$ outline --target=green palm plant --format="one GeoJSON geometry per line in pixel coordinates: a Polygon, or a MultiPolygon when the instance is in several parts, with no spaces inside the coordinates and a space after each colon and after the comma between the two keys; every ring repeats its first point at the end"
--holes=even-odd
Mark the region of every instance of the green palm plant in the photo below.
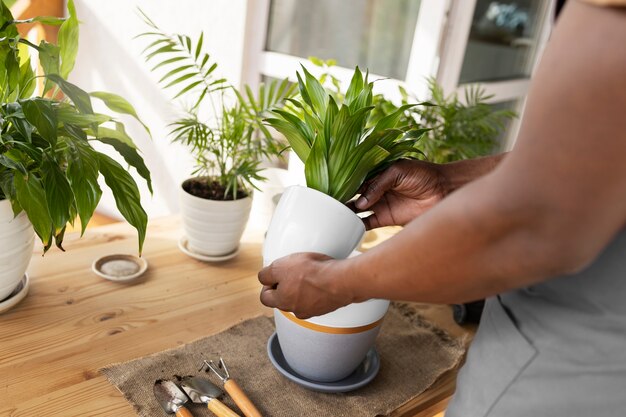
{"type": "Polygon", "coordinates": [[[295,153],[304,162],[307,186],[320,191],[344,203],[353,198],[365,180],[397,160],[405,158],[416,158],[421,154],[416,143],[426,134],[427,129],[405,126],[399,124],[407,110],[424,103],[404,105],[373,123],[370,118],[373,110],[373,82],[368,82],[368,73],[364,74],[356,68],[342,103],[338,104],[335,94],[329,94],[318,80],[303,66],[304,78],[297,72],[298,83],[301,100],[289,99],[291,106],[273,110],[274,116],[265,121],[284,135],[295,153]]]}
{"type": "Polygon", "coordinates": [[[38,17],[21,21],[14,19],[9,8],[0,2],[0,59],[4,64],[0,69],[0,200],[9,200],[16,215],[25,212],[47,251],[54,242],[61,250],[66,227],[79,216],[83,233],[99,202],[102,192],[98,180],[101,175],[114,195],[117,207],[126,220],[138,230],[140,253],[146,233],[147,216],[141,205],[139,190],[131,174],[115,160],[92,147],[94,142],[99,142],[110,146],[145,179],[152,192],[150,174],[131,137],[127,135],[124,125],[109,115],[94,112],[91,97],[97,98],[113,111],[130,115],[139,120],[133,107],[120,96],[104,92],[88,93],[65,79],[73,68],[78,47],[78,22],[73,1],[67,2],[69,18],[38,17]],[[58,45],[42,40],[37,46],[19,35],[17,25],[32,22],[60,25],[58,45]],[[36,92],[37,77],[31,62],[30,50],[36,50],[44,78],[43,91],[36,92]]]}
{"type": "MultiPolygon", "coordinates": [[[[487,95],[482,87],[478,85],[465,86],[463,102],[456,92],[446,96],[435,80],[431,79],[429,83],[429,90],[430,100],[435,106],[416,109],[411,116],[413,120],[419,120],[421,124],[432,128],[427,134],[427,139],[421,142],[421,148],[429,162],[444,163],[487,155],[495,151],[498,143],[498,137],[505,129],[509,121],[516,117],[516,112],[506,109],[497,110],[487,103],[492,96],[487,95]]],[[[408,94],[404,90],[405,101],[410,99],[408,94]]]]}
{"type": "Polygon", "coordinates": [[[194,181],[203,183],[205,198],[231,200],[244,197],[250,193],[255,181],[263,180],[261,161],[281,154],[282,148],[262,122],[270,108],[282,104],[285,99],[293,95],[295,88],[286,79],[281,81],[275,80],[267,84],[261,83],[256,94],[246,84],[241,93],[225,79],[215,76],[218,65],[203,49],[204,39],[203,32],[195,41],[185,34],[166,34],[144,13],[140,10],[146,24],[150,27],[150,31],[138,35],[151,41],[144,49],[145,61],[154,64],[150,70],[161,75],[159,82],[164,89],[175,91],[173,99],[193,97],[192,104],[184,111],[184,115],[171,122],[171,140],[187,146],[195,160],[196,166],[192,174],[198,176],[194,181]],[[201,117],[200,110],[202,102],[212,111],[209,117],[201,117]]]}

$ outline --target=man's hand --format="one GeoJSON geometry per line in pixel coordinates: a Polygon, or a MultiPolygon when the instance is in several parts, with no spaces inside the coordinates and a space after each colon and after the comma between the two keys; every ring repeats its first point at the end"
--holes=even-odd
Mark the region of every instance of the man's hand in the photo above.
{"type": "Polygon", "coordinates": [[[363,219],[367,229],[393,225],[404,225],[412,220],[439,202],[446,194],[446,180],[439,165],[422,161],[415,161],[403,160],[396,163],[363,185],[360,196],[355,203],[350,204],[351,208],[357,212],[368,211],[373,211],[372,215],[363,219]]]}
{"type": "Polygon", "coordinates": [[[354,301],[349,293],[340,287],[340,279],[335,279],[337,268],[329,267],[339,262],[325,255],[316,253],[297,253],[277,260],[259,272],[258,279],[264,286],[261,292],[260,299],[263,304],[267,306],[293,312],[297,317],[302,319],[327,313],[354,301]]]}

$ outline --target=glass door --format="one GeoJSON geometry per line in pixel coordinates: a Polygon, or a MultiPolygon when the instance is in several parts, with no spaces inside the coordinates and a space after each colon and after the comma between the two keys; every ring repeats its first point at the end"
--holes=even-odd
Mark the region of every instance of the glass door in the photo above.
{"type": "MultiPolygon", "coordinates": [[[[372,79],[387,79],[374,85],[376,90],[391,99],[399,98],[399,84],[419,98],[427,98],[427,78],[434,77],[447,94],[458,92],[461,98],[466,84],[480,83],[491,97],[489,101],[499,108],[512,108],[521,113],[530,78],[550,29],[552,1],[527,0],[317,0],[248,0],[247,30],[242,80],[253,86],[263,77],[295,79],[295,74],[302,63],[315,73],[317,69],[308,63],[308,56],[336,60],[337,65],[329,70],[346,89],[355,65],[370,69],[372,79]]],[[[503,148],[511,147],[517,128],[514,123],[503,143],[503,148]]]]}

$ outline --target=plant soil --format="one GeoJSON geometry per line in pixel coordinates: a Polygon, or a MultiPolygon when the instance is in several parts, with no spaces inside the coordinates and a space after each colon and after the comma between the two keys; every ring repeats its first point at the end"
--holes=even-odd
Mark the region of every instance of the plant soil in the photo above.
{"type": "MultiPolygon", "coordinates": [[[[185,191],[190,194],[200,198],[212,200],[233,200],[233,195],[231,191],[225,196],[225,189],[219,182],[207,177],[196,177],[194,178],[190,178],[183,182],[182,186],[185,191]]],[[[248,193],[240,189],[238,189],[236,197],[237,200],[247,197],[248,193]]]]}

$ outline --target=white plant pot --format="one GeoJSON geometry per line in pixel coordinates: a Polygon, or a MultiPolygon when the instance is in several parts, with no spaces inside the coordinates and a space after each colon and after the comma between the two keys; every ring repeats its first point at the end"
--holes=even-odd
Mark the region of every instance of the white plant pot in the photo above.
{"type": "Polygon", "coordinates": [[[274,314],[277,336],[285,359],[291,368],[300,375],[310,380],[320,382],[335,382],[347,377],[359,366],[373,346],[390,303],[386,300],[373,299],[362,303],[354,303],[324,315],[304,320],[299,319],[292,314],[275,309],[274,314]]]}
{"type": "Polygon", "coordinates": [[[301,186],[291,186],[286,189],[279,201],[269,226],[263,248],[263,262],[265,267],[277,259],[293,253],[304,252],[315,252],[325,254],[336,259],[343,259],[349,256],[362,240],[365,232],[365,227],[361,219],[343,204],[329,196],[316,190],[301,186]]]}
{"type": "Polygon", "coordinates": [[[25,273],[31,258],[34,245],[35,234],[31,224],[24,212],[21,213],[15,218],[10,203],[7,199],[0,201],[0,300],[4,299],[15,289],[25,273]]]}
{"type": "Polygon", "coordinates": [[[196,197],[186,192],[181,186],[180,192],[181,200],[181,212],[183,229],[187,242],[188,249],[194,253],[211,257],[217,257],[233,253],[238,249],[240,241],[248,220],[251,208],[252,198],[248,197],[236,200],[212,200],[196,197]]]}

